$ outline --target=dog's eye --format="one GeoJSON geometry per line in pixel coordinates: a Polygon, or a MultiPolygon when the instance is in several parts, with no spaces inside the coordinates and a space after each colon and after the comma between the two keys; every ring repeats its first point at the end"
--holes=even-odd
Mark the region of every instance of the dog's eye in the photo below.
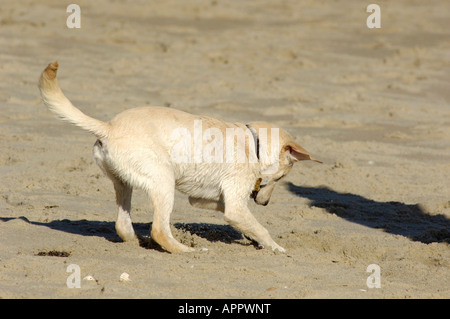
{"type": "Polygon", "coordinates": [[[277,182],[283,178],[285,176],[282,176],[276,179],[274,179],[274,182],[277,182]]]}

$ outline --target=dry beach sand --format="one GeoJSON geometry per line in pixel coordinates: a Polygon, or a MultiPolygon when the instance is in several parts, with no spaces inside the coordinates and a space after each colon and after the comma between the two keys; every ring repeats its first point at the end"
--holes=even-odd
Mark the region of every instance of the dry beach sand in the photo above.
{"type": "MultiPolygon", "coordinates": [[[[68,29],[66,8],[70,1],[3,1],[0,8],[0,298],[450,298],[450,1],[377,1],[381,9],[381,29],[368,29],[366,23],[368,1],[289,1],[273,0],[251,1],[76,1],[81,9],[81,29],[68,29]],[[36,80],[46,65],[56,59],[60,64],[59,83],[72,102],[89,115],[106,121],[127,108],[149,105],[161,105],[235,122],[265,120],[281,126],[297,138],[297,142],[325,163],[302,162],[296,165],[289,176],[278,185],[267,208],[250,203],[250,208],[279,244],[288,250],[285,254],[258,249],[224,222],[222,213],[191,208],[185,196],[178,193],[172,218],[174,235],[185,244],[209,250],[186,254],[168,254],[154,247],[121,242],[114,230],[116,210],[112,185],[92,160],[93,136],[55,118],[41,103],[36,80]],[[370,263],[380,266],[381,288],[369,288],[366,283],[370,263]],[[81,288],[69,289],[66,284],[71,263],[80,266],[81,288]],[[129,274],[129,281],[118,280],[123,272],[129,274]]],[[[133,194],[132,213],[135,230],[148,237],[153,211],[145,195],[137,189],[133,194]]]]}

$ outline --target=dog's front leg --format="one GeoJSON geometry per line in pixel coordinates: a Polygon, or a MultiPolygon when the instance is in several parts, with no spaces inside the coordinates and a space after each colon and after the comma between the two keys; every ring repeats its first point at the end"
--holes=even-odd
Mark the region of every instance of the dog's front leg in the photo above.
{"type": "Polygon", "coordinates": [[[240,201],[235,201],[231,200],[230,202],[225,201],[225,212],[224,216],[226,221],[232,226],[243,233],[243,234],[256,241],[259,245],[263,247],[272,249],[274,251],[279,250],[277,251],[285,252],[285,249],[277,244],[271,237],[268,231],[257,221],[249,210],[247,204],[244,200],[240,201]]]}

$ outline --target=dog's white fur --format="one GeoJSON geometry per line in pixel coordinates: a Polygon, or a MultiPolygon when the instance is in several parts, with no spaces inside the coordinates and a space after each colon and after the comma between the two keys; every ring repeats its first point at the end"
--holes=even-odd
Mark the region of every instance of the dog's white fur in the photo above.
{"type": "MultiPolygon", "coordinates": [[[[173,209],[175,188],[188,195],[190,204],[196,207],[222,211],[227,222],[248,237],[256,241],[261,246],[284,252],[285,250],[273,240],[266,229],[256,220],[246,206],[253,189],[255,202],[262,205],[267,204],[277,181],[289,172],[294,162],[301,160],[315,160],[283,130],[279,128],[279,162],[277,171],[263,177],[264,166],[272,163],[251,162],[241,163],[175,163],[169,154],[175,142],[170,140],[171,132],[180,127],[188,128],[192,134],[193,120],[202,120],[203,126],[218,128],[225,134],[226,128],[239,128],[257,134],[258,129],[275,127],[267,123],[231,124],[211,118],[195,116],[175,109],[160,107],[146,107],[129,109],[119,114],[107,123],[89,117],[73,106],[60,89],[56,77],[58,62],[50,63],[42,73],[39,82],[42,99],[49,109],[62,118],[96,135],[98,139],[94,146],[94,158],[102,170],[112,181],[115,189],[118,212],[116,231],[125,242],[137,238],[133,228],[130,215],[132,187],[143,188],[153,203],[154,215],[150,237],[168,252],[186,252],[195,250],[178,242],[173,236],[170,229],[170,216],[173,209]],[[260,186],[262,177],[266,181],[260,186]]],[[[248,148],[245,155],[248,159],[252,149],[248,148]]],[[[245,144],[250,144],[248,137],[245,144]]]]}

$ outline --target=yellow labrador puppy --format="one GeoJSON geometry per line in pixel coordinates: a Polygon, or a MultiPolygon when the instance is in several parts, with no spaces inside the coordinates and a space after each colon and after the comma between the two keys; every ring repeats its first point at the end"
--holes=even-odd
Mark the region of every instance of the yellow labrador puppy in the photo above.
{"type": "Polygon", "coordinates": [[[170,228],[170,216],[173,209],[175,188],[188,195],[190,204],[196,207],[222,211],[227,222],[263,247],[284,252],[285,250],[274,241],[267,230],[256,220],[247,207],[249,198],[253,198],[257,204],[267,205],[276,183],[289,172],[294,162],[301,160],[315,160],[288,133],[267,123],[232,124],[211,118],[192,115],[178,110],[162,107],[144,107],[129,109],[119,114],[109,122],[103,122],[88,116],[72,105],[60,89],[56,77],[58,62],[48,65],[41,75],[39,85],[42,98],[49,109],[60,117],[92,133],[98,138],[94,146],[94,158],[102,170],[113,181],[118,208],[118,215],[115,227],[118,234],[125,242],[136,238],[130,215],[132,187],[142,188],[151,199],[154,209],[151,237],[163,248],[170,252],[189,252],[195,249],[182,244],[173,237],[170,228]]]}

